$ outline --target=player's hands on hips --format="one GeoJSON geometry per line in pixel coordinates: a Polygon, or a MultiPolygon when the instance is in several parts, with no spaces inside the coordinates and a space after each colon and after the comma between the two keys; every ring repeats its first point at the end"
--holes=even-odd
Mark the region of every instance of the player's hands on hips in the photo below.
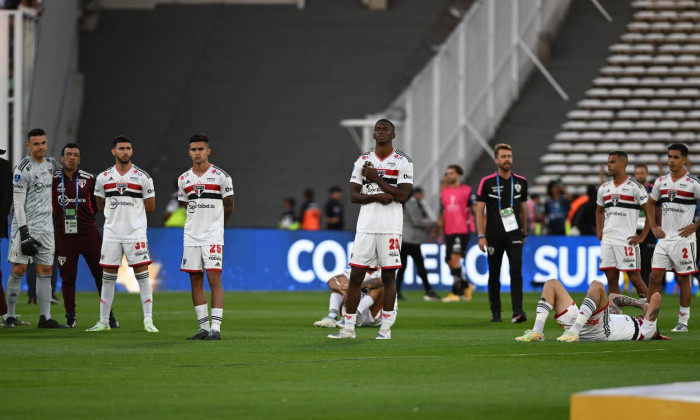
{"type": "Polygon", "coordinates": [[[678,231],[680,236],[683,237],[687,237],[691,235],[697,231],[697,227],[695,224],[691,224],[683,228],[678,231]]]}
{"type": "Polygon", "coordinates": [[[486,252],[488,245],[487,241],[485,237],[481,238],[479,238],[478,243],[479,248],[482,252],[486,252]]]}
{"type": "Polygon", "coordinates": [[[630,245],[635,245],[640,244],[643,240],[643,238],[639,235],[634,235],[627,238],[629,246],[630,245]]]}
{"type": "Polygon", "coordinates": [[[38,252],[38,248],[42,244],[29,235],[28,227],[25,225],[19,228],[21,240],[21,250],[24,255],[29,256],[35,256],[38,252]]]}
{"type": "Polygon", "coordinates": [[[665,238],[665,233],[661,227],[657,226],[653,227],[652,226],[651,230],[654,235],[657,239],[660,239],[665,238]]]}

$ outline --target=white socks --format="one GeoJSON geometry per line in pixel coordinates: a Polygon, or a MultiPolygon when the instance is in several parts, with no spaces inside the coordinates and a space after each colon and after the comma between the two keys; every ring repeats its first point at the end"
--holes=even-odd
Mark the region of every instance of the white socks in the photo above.
{"type": "Polygon", "coordinates": [[[103,272],[102,285],[102,290],[100,300],[100,322],[106,325],[109,325],[109,316],[112,304],[114,298],[117,274],[103,272]]]}
{"type": "Polygon", "coordinates": [[[549,314],[553,308],[544,298],[542,298],[538,303],[536,311],[536,316],[535,323],[533,329],[536,333],[542,334],[547,317],[548,318],[549,314]]]}
{"type": "Polygon", "coordinates": [[[596,311],[597,307],[595,303],[589,298],[585,298],[581,306],[579,314],[574,324],[569,330],[578,334],[583,326],[588,320],[592,314],[596,311]]]}
{"type": "Polygon", "coordinates": [[[212,308],[211,311],[211,329],[215,331],[220,331],[220,327],[222,322],[223,310],[223,308],[212,308]]]}
{"type": "Polygon", "coordinates": [[[382,318],[380,330],[387,330],[391,328],[395,322],[396,318],[396,310],[392,311],[386,311],[382,310],[382,315],[381,313],[382,318]]]}
{"type": "Polygon", "coordinates": [[[142,271],[144,272],[135,273],[135,277],[139,285],[139,289],[144,317],[144,322],[152,322],[152,311],[153,301],[152,288],[150,282],[148,270],[142,271]]]}
{"type": "Polygon", "coordinates": [[[368,295],[364,295],[366,296],[363,296],[358,305],[357,309],[357,313],[361,313],[368,309],[369,308],[374,304],[374,300],[368,295]]]}
{"type": "Polygon", "coordinates": [[[330,295],[328,318],[337,319],[338,314],[343,301],[342,294],[334,292],[330,295]]]}
{"type": "Polygon", "coordinates": [[[690,313],[690,307],[683,307],[681,306],[679,311],[679,315],[678,322],[687,326],[688,324],[690,313]]]}
{"type": "Polygon", "coordinates": [[[210,330],[209,316],[208,311],[208,306],[205,302],[205,304],[194,306],[199,325],[199,328],[208,331],[210,330]]]}

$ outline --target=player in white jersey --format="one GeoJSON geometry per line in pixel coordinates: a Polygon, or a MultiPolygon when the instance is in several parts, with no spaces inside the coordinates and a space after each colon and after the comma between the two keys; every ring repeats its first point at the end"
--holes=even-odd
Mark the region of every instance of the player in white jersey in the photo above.
{"type": "Polygon", "coordinates": [[[669,339],[660,335],[656,324],[661,302],[661,295],[657,292],[650,297],[648,302],[617,294],[606,295],[605,286],[599,281],[592,281],[580,310],[561,282],[555,279],[550,279],[544,284],[541,298],[537,306],[535,323],[532,330],[526,330],[523,336],[518,337],[514,340],[526,342],[546,340],[543,331],[547,317],[553,309],[554,317],[558,324],[567,331],[556,340],[562,342],[591,341],[633,341],[669,339]],[[643,310],[643,316],[634,317],[622,314],[621,306],[633,306],[643,310]]]}
{"type": "Polygon", "coordinates": [[[114,166],[100,173],[95,180],[95,194],[98,210],[104,212],[105,218],[100,264],[103,269],[103,284],[100,301],[100,320],[86,332],[110,331],[109,316],[114,296],[118,270],[124,255],[129,266],[133,268],[139,288],[144,318],[144,328],[146,332],[157,333],[158,329],[153,324],[152,315],[153,295],[147,266],[152,262],[148,246],[146,213],[155,210],[155,194],[152,177],[132,163],[133,148],[130,139],[125,136],[117,136],[113,141],[112,152],[116,162],[114,166]]]}
{"type": "Polygon", "coordinates": [[[403,215],[402,204],[409,198],[413,181],[413,163],[408,156],[394,148],[395,128],[389,120],[381,119],[374,126],[375,149],[360,156],[355,163],[350,181],[351,201],[362,205],[358,219],[355,240],[353,245],[349,264],[351,268],[350,283],[347,290],[345,326],[342,330],[327,337],[342,339],[355,337],[356,312],[360,299],[361,285],[367,271],[371,268],[377,266],[381,267],[384,296],[381,327],[376,339],[390,339],[391,335],[390,329],[397,317],[394,308],[396,297],[395,270],[401,267],[400,258],[401,237],[403,226],[403,215]]]}
{"type": "MultiPolygon", "coordinates": [[[[381,269],[367,271],[362,284],[362,290],[360,302],[357,309],[357,327],[368,326],[376,326],[380,324],[381,320],[381,312],[384,292],[381,277],[381,269]]],[[[318,321],[313,322],[315,327],[323,327],[327,328],[340,327],[344,326],[345,302],[350,275],[350,267],[342,273],[334,276],[327,281],[328,286],[332,291],[329,302],[329,310],[328,315],[318,321]],[[338,314],[342,316],[344,320],[337,321],[338,314]]]]}
{"type": "Polygon", "coordinates": [[[47,155],[47,137],[43,129],[34,129],[28,132],[27,146],[29,154],[15,167],[13,181],[13,203],[14,215],[12,223],[8,260],[13,265],[7,284],[7,295],[8,311],[4,320],[4,327],[10,328],[16,325],[29,325],[16,318],[15,310],[21,287],[21,280],[30,262],[35,262],[37,274],[37,298],[40,308],[39,328],[68,328],[51,318],[51,299],[52,295],[51,278],[54,259],[54,233],[52,219],[52,209],[51,188],[53,177],[53,172],[57,166],[55,160],[47,155]]]}
{"type": "Polygon", "coordinates": [[[622,151],[614,151],[609,154],[607,165],[609,174],[612,178],[598,189],[596,215],[596,228],[597,236],[601,243],[600,270],[605,273],[608,283],[608,292],[619,294],[619,271],[626,272],[641,299],[647,296],[647,287],[641,277],[641,264],[639,243],[642,242],[649,230],[648,223],[640,235],[636,235],[636,230],[640,209],[647,203],[647,194],[644,187],[626,174],[627,154],[622,151]]]}
{"type": "Polygon", "coordinates": [[[192,298],[199,325],[198,330],[189,340],[220,340],[220,329],[223,313],[223,289],[221,279],[223,263],[224,227],[234,210],[234,194],[231,177],[224,171],[209,162],[210,149],[208,136],[198,132],[189,139],[189,154],[194,166],[178,178],[178,200],[187,203],[187,218],[184,231],[183,253],[181,270],[189,273],[191,282],[192,298]],[[211,292],[211,326],[207,304],[207,299],[204,290],[204,274],[205,270],[211,292]]]}
{"type": "Polygon", "coordinates": [[[646,208],[648,222],[655,237],[659,239],[653,254],[652,267],[649,283],[649,294],[660,291],[661,283],[666,271],[675,271],[680,289],[680,306],[678,323],[672,332],[687,332],[692,292],[690,274],[698,273],[696,242],[695,233],[700,225],[700,221],[693,223],[697,202],[700,197],[700,183],[696,177],[688,173],[685,167],[689,150],[684,144],[673,144],[668,147],[668,165],[671,173],[659,177],[654,184],[646,208]],[[656,205],[661,205],[661,228],[656,223],[656,205]]]}

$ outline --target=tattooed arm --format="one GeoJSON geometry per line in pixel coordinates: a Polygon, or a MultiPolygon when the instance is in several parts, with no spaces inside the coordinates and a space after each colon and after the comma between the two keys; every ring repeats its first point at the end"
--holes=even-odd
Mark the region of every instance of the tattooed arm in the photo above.
{"type": "Polygon", "coordinates": [[[381,277],[375,277],[365,280],[360,287],[370,289],[375,289],[383,287],[383,283],[381,277]]]}
{"type": "Polygon", "coordinates": [[[632,298],[628,296],[616,294],[610,294],[608,300],[613,304],[618,307],[618,309],[624,306],[633,306],[644,310],[646,302],[638,299],[632,298]]]}

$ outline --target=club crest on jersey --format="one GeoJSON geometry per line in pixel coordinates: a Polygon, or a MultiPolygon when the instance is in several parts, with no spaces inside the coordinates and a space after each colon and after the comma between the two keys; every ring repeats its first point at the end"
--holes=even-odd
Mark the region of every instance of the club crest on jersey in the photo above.
{"type": "Polygon", "coordinates": [[[611,196],[611,201],[614,207],[615,207],[620,200],[620,195],[616,194],[611,196]]]}
{"type": "Polygon", "coordinates": [[[194,190],[198,197],[201,197],[201,195],[205,190],[205,186],[203,185],[194,185],[194,190]]]}
{"type": "Polygon", "coordinates": [[[673,201],[674,199],[677,195],[677,191],[675,190],[668,190],[667,194],[669,199],[669,200],[673,201]]]}
{"type": "Polygon", "coordinates": [[[80,188],[84,188],[86,184],[86,180],[82,179],[78,180],[79,189],[80,188]]]}
{"type": "Polygon", "coordinates": [[[514,188],[516,192],[520,192],[521,190],[521,186],[520,184],[516,184],[515,183],[514,188]]]}
{"type": "Polygon", "coordinates": [[[66,257],[62,256],[58,256],[60,257],[57,257],[57,262],[58,260],[59,265],[63,266],[64,265],[66,261],[66,257]]]}
{"type": "Polygon", "coordinates": [[[124,195],[123,194],[127,189],[128,188],[128,184],[126,183],[118,183],[117,182],[116,187],[120,194],[124,195]]]}

